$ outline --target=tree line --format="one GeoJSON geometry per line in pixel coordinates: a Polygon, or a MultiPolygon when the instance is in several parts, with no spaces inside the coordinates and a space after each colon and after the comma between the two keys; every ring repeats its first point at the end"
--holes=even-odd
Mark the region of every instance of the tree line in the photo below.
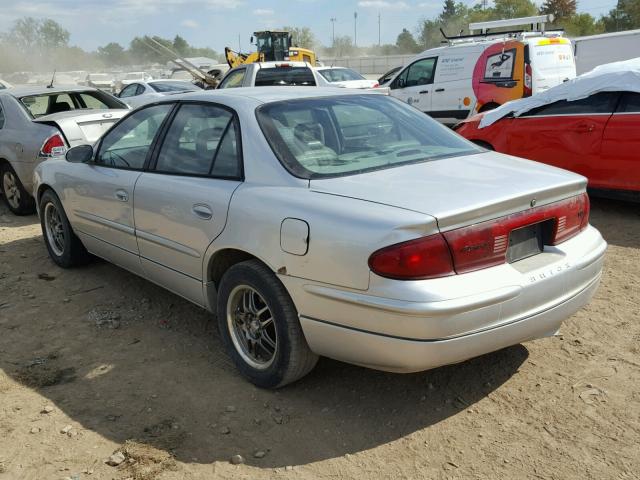
{"type": "MultiPolygon", "coordinates": [[[[382,55],[415,53],[442,44],[441,28],[450,36],[467,33],[468,23],[529,16],[540,14],[554,14],[555,20],[548,28],[562,28],[572,37],[640,28],[640,0],[618,0],[616,7],[597,19],[590,14],[577,12],[576,0],[545,0],[540,9],[530,0],[495,0],[490,8],[485,1],[470,7],[454,0],[445,0],[441,13],[433,19],[421,19],[413,32],[405,28],[398,35],[395,43],[357,47],[350,36],[337,36],[330,46],[323,46],[308,27],[282,27],[292,33],[294,45],[317,50],[322,57],[369,55],[382,55]]],[[[0,34],[0,72],[70,70],[111,68],[158,63],[166,64],[166,57],[149,46],[148,37],[135,37],[126,47],[116,42],[111,42],[91,52],[70,44],[70,34],[63,26],[50,19],[38,20],[31,17],[26,17],[16,21],[8,31],[0,34]]],[[[155,36],[151,38],[175,51],[183,57],[205,56],[224,63],[223,55],[210,48],[193,47],[182,37],[177,35],[172,39],[155,36]]]]}

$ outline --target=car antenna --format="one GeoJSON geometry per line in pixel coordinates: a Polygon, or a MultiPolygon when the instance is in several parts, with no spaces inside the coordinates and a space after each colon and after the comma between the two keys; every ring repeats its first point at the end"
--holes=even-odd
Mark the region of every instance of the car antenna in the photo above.
{"type": "Polygon", "coordinates": [[[56,72],[56,70],[54,70],[51,80],[50,84],[46,87],[49,88],[53,88],[56,72]]]}

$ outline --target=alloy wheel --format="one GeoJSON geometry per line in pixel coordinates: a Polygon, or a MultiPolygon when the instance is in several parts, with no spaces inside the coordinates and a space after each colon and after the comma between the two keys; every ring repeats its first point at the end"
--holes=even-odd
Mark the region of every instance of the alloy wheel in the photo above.
{"type": "Polygon", "coordinates": [[[226,311],[227,315],[227,324],[234,347],[245,362],[254,368],[261,370],[267,369],[274,361],[278,348],[277,335],[273,316],[270,307],[258,291],[247,285],[239,285],[234,288],[228,298],[226,311]]]}
{"type": "Polygon", "coordinates": [[[65,242],[65,235],[62,221],[57,207],[52,203],[47,203],[44,212],[44,220],[47,239],[49,245],[53,251],[58,256],[62,256],[64,252],[65,242]]]}
{"type": "Polygon", "coordinates": [[[3,190],[5,194],[7,201],[12,208],[17,209],[20,207],[21,198],[21,194],[16,177],[11,171],[5,171],[3,178],[3,190]]]}

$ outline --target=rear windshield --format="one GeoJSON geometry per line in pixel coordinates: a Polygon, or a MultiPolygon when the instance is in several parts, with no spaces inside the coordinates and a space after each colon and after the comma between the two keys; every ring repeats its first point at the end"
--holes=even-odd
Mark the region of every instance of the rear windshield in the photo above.
{"type": "Polygon", "coordinates": [[[73,110],[96,109],[115,109],[128,108],[127,106],[109,94],[99,91],[88,91],[84,92],[59,92],[44,94],[26,96],[19,98],[22,104],[33,118],[37,118],[43,116],[73,110]]]}
{"type": "Polygon", "coordinates": [[[533,69],[539,72],[549,74],[559,74],[568,70],[575,69],[574,57],[572,47],[569,43],[557,44],[547,44],[544,39],[537,42],[533,41],[530,45],[531,52],[530,56],[533,69]]]}
{"type": "Polygon", "coordinates": [[[188,82],[150,82],[149,85],[157,92],[163,93],[170,92],[176,92],[193,91],[200,90],[198,87],[188,82]]]}
{"type": "Polygon", "coordinates": [[[306,179],[348,175],[465,154],[478,153],[482,150],[424,114],[404,103],[387,96],[373,95],[354,95],[292,100],[267,104],[258,108],[257,119],[274,152],[281,162],[293,175],[306,179]]]}
{"type": "Polygon", "coordinates": [[[340,68],[338,69],[333,69],[319,70],[319,72],[327,81],[332,82],[339,82],[357,80],[362,80],[366,79],[361,75],[353,70],[344,68],[340,68]]]}
{"type": "Polygon", "coordinates": [[[263,68],[259,70],[256,75],[255,86],[290,86],[294,85],[301,86],[316,86],[315,80],[311,69],[307,67],[278,67],[274,68],[263,68]]]}

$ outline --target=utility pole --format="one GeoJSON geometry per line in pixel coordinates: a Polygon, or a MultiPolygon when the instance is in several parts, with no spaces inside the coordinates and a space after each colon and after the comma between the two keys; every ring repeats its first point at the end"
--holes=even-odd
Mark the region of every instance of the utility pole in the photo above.
{"type": "Polygon", "coordinates": [[[238,41],[239,47],[238,52],[241,52],[242,51],[241,46],[241,34],[238,34],[238,41]]]}
{"type": "Polygon", "coordinates": [[[357,19],[358,15],[357,12],[354,12],[354,47],[357,47],[357,19]]]}
{"type": "Polygon", "coordinates": [[[381,15],[379,11],[378,16],[378,45],[381,46],[381,15]]]}
{"type": "Polygon", "coordinates": [[[337,18],[335,17],[331,17],[330,20],[332,24],[332,47],[335,47],[335,23],[337,20],[337,18]]]}

